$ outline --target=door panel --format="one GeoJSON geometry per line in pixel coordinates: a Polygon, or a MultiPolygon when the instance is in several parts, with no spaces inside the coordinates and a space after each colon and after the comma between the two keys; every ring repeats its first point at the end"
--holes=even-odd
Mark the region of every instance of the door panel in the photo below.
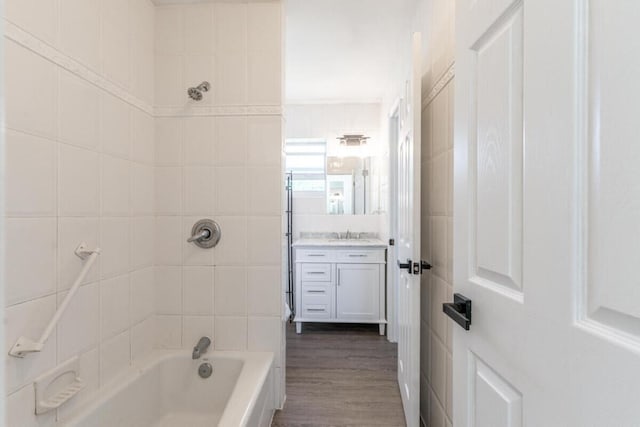
{"type": "Polygon", "coordinates": [[[587,267],[584,293],[586,298],[580,312],[583,318],[590,319],[612,328],[611,332],[620,337],[625,336],[640,344],[640,281],[637,277],[637,257],[619,256],[620,253],[640,254],[640,182],[637,175],[640,162],[640,145],[638,141],[638,113],[640,109],[640,85],[628,83],[632,76],[636,79],[640,72],[640,44],[635,23],[640,16],[640,7],[634,11],[620,3],[601,1],[589,1],[591,38],[585,47],[589,60],[586,72],[591,77],[584,93],[588,103],[589,127],[585,162],[580,167],[588,173],[588,198],[586,208],[586,241],[588,245],[587,258],[584,263],[587,267]]]}
{"type": "MultiPolygon", "coordinates": [[[[419,262],[421,253],[420,246],[420,221],[421,173],[420,169],[421,153],[421,68],[420,64],[421,34],[417,33],[413,35],[411,69],[406,85],[406,95],[400,107],[400,123],[398,147],[397,208],[398,231],[397,248],[398,260],[405,264],[409,258],[413,262],[419,262]]],[[[398,379],[407,426],[414,427],[419,425],[420,392],[420,274],[411,274],[411,268],[399,270],[395,262],[398,280],[398,379]]]]}
{"type": "Polygon", "coordinates": [[[473,413],[474,425],[480,426],[503,427],[518,427],[522,426],[522,395],[516,390],[496,372],[472,354],[471,356],[471,371],[473,374],[473,386],[474,388],[471,413],[473,413]]]}
{"type": "Polygon", "coordinates": [[[347,320],[367,320],[376,321],[380,319],[379,306],[380,287],[379,282],[380,278],[379,267],[377,264],[337,264],[337,296],[336,300],[337,318],[347,320]]]}
{"type": "Polygon", "coordinates": [[[453,323],[453,421],[455,426],[566,426],[599,425],[634,426],[640,418],[640,368],[640,283],[636,274],[640,240],[640,153],[637,124],[640,107],[640,74],[640,40],[637,36],[640,3],[631,1],[581,0],[566,2],[551,0],[457,0],[457,33],[454,153],[454,290],[472,300],[472,324],[468,333],[453,323]]]}
{"type": "Polygon", "coordinates": [[[500,17],[473,45],[475,68],[472,72],[476,90],[470,105],[476,110],[475,129],[477,144],[475,155],[476,186],[472,191],[476,201],[476,212],[472,216],[475,227],[475,253],[477,282],[500,291],[506,291],[520,297],[522,292],[522,176],[523,172],[522,77],[522,5],[510,9],[509,13],[500,17]]]}

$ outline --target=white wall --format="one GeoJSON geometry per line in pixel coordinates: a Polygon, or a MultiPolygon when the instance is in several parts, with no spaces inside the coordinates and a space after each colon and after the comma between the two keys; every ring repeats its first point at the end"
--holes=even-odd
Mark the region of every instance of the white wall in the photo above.
{"type": "MultiPolygon", "coordinates": [[[[373,211],[382,208],[379,195],[380,149],[386,145],[386,138],[380,134],[380,104],[373,103],[359,104],[355,103],[347,104],[295,104],[286,106],[286,138],[304,138],[323,139],[327,141],[327,156],[343,156],[360,155],[373,158],[369,184],[371,190],[367,203],[373,211]],[[348,133],[363,134],[371,138],[365,146],[351,149],[340,146],[337,138],[348,133]]],[[[326,194],[316,197],[306,197],[300,194],[294,193],[294,236],[298,237],[300,232],[343,232],[347,230],[359,232],[379,232],[380,215],[326,215],[326,194]]]]}
{"type": "MultiPolygon", "coordinates": [[[[98,245],[104,250],[42,352],[17,359],[6,355],[8,426],[52,425],[57,411],[35,418],[32,379],[75,355],[80,355],[81,374],[87,386],[70,406],[74,406],[111,380],[133,360],[147,353],[153,347],[153,263],[154,231],[153,168],[154,157],[152,103],[153,91],[153,7],[148,0],[63,0],[57,1],[7,0],[4,27],[6,107],[6,233],[2,234],[6,245],[6,350],[21,334],[37,340],[82,266],[72,251],[83,240],[91,247],[98,245]]],[[[62,419],[68,407],[58,413],[62,419]]]]}
{"type": "Polygon", "coordinates": [[[226,2],[157,7],[156,12],[156,164],[155,175],[156,229],[156,276],[157,346],[163,348],[192,348],[201,335],[211,336],[216,350],[274,351],[278,388],[284,376],[282,357],[283,335],[281,284],[281,201],[282,183],[281,40],[282,36],[281,3],[277,1],[255,2],[226,2]],[[207,250],[186,242],[194,223],[201,218],[214,218],[222,227],[222,239],[216,248],[207,250]],[[208,80],[212,87],[200,102],[188,100],[186,89],[208,80]]]}

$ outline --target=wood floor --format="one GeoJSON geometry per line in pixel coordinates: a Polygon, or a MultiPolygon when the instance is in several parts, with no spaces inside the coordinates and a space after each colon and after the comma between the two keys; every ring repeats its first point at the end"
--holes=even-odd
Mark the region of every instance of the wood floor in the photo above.
{"type": "Polygon", "coordinates": [[[287,331],[286,402],[283,410],[277,412],[272,423],[272,427],[368,426],[405,426],[402,404],[397,382],[397,345],[387,342],[386,337],[378,336],[378,325],[321,324],[305,324],[301,335],[296,335],[294,326],[290,324],[287,331]]]}

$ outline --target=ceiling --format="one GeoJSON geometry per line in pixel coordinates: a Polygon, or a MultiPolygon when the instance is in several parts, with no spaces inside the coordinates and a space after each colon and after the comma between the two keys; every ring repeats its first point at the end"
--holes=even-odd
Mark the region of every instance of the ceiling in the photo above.
{"type": "Polygon", "coordinates": [[[286,0],[286,47],[286,103],[347,102],[369,102],[381,99],[395,79],[400,49],[407,34],[406,27],[411,20],[411,14],[414,9],[415,0],[286,0]]]}

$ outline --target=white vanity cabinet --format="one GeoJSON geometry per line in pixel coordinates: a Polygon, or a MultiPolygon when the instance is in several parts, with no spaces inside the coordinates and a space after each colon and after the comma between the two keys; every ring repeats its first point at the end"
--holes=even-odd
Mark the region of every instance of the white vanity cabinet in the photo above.
{"type": "Polygon", "coordinates": [[[386,297],[385,278],[386,248],[381,244],[374,246],[361,245],[350,247],[345,245],[320,247],[295,244],[296,315],[294,319],[297,333],[302,332],[302,323],[309,322],[360,323],[379,323],[380,334],[384,335],[386,322],[386,297]]]}

